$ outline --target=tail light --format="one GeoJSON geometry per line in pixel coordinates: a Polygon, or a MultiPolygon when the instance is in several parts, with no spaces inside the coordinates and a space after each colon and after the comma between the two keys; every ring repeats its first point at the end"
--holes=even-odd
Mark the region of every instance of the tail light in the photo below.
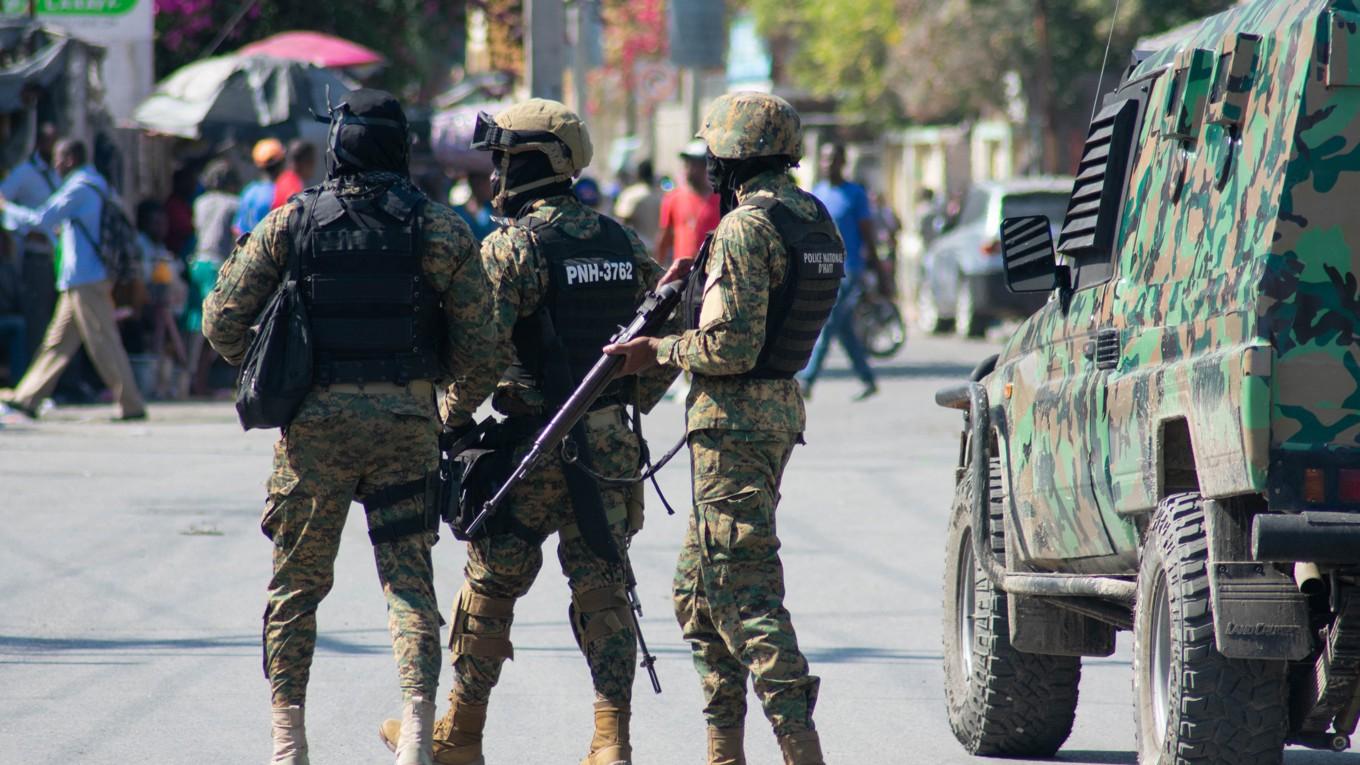
{"type": "Polygon", "coordinates": [[[1338,477],[1338,494],[1340,502],[1348,504],[1360,504],[1360,469],[1340,469],[1338,477]]]}
{"type": "Polygon", "coordinates": [[[1318,468],[1310,468],[1305,470],[1303,492],[1304,500],[1310,504],[1320,504],[1326,501],[1326,483],[1324,471],[1318,468]]]}
{"type": "Polygon", "coordinates": [[[997,239],[992,239],[983,244],[981,248],[982,254],[995,257],[1001,254],[1002,250],[1001,242],[997,239]]]}

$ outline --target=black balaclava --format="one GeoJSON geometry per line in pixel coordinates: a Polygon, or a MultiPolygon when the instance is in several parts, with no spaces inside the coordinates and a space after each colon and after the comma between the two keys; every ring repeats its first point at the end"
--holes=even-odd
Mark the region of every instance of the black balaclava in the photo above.
{"type": "Polygon", "coordinates": [[[727,159],[716,157],[711,152],[706,155],[706,173],[711,186],[720,196],[720,211],[725,215],[737,206],[737,190],[745,183],[756,176],[769,171],[783,172],[794,164],[792,158],[785,155],[767,156],[738,159],[727,159]]]}
{"type": "Polygon", "coordinates": [[[326,157],[328,178],[365,173],[392,173],[402,176],[409,176],[409,139],[408,124],[400,103],[389,92],[373,89],[361,89],[349,92],[331,112],[331,126],[326,157]]]}
{"type": "MultiPolygon", "coordinates": [[[[500,177],[501,151],[494,151],[493,162],[496,168],[491,178],[493,193],[498,196],[503,189],[517,187],[559,174],[553,168],[547,155],[538,151],[521,152],[510,155],[506,179],[500,177]]],[[[529,204],[537,200],[571,193],[571,180],[565,180],[543,185],[507,197],[497,211],[502,217],[517,218],[529,204]]]]}

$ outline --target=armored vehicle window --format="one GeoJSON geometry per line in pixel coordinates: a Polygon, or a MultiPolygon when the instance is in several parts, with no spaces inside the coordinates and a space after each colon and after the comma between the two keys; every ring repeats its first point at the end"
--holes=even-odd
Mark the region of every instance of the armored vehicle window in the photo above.
{"type": "Polygon", "coordinates": [[[1115,247],[1129,175],[1137,149],[1136,145],[1150,86],[1145,78],[1128,84],[1106,98],[1104,106],[1091,125],[1057,248],[1067,259],[1074,272],[1075,289],[1084,289],[1107,282],[1113,274],[1115,247]]]}

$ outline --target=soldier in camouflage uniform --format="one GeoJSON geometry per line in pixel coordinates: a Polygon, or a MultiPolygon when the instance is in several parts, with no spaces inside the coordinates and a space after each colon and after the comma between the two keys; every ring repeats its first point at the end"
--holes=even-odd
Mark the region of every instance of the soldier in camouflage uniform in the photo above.
{"type": "MultiPolygon", "coordinates": [[[[527,451],[532,436],[560,403],[550,394],[540,322],[548,315],[565,348],[574,381],[580,381],[618,326],[624,324],[662,273],[634,232],[584,206],[571,192],[571,178],[587,166],[593,153],[585,125],[561,103],[536,98],[483,118],[473,147],[492,150],[496,168],[494,206],[500,216],[514,221],[490,235],[482,244],[483,268],[491,285],[499,348],[515,348],[515,358],[493,398],[493,407],[506,417],[500,427],[516,445],[515,462],[527,451]]],[[[626,765],[631,759],[629,732],[631,692],[636,666],[636,638],[625,594],[623,566],[602,556],[587,534],[563,461],[550,458],[513,491],[486,536],[469,543],[464,584],[453,613],[451,643],[454,674],[450,711],[436,725],[435,758],[440,765],[482,764],[482,736],[488,701],[506,659],[514,658],[510,634],[515,601],[529,591],[542,565],[542,543],[553,534],[558,536],[558,560],[572,592],[571,626],[589,666],[595,690],[595,732],[584,765],[626,765]]],[[[586,417],[586,438],[594,472],[607,477],[637,476],[641,446],[624,411],[627,404],[651,409],[674,378],[675,371],[657,370],[646,377],[616,381],[586,417]]],[[[642,521],[641,484],[598,488],[612,545],[623,552],[642,521]]],[[[483,398],[460,393],[449,400],[455,411],[472,413],[483,398]]],[[[383,723],[384,739],[396,739],[398,720],[383,723]]]]}
{"type": "Polygon", "coordinates": [[[810,674],[786,609],[775,516],[782,473],[804,428],[805,410],[793,374],[805,362],[830,309],[843,272],[844,246],[823,206],[796,187],[785,171],[801,157],[801,122],[790,105],[775,96],[735,92],[714,101],[699,135],[709,144],[709,175],[722,196],[724,216],[690,278],[698,325],[678,336],[639,339],[606,350],[628,356],[625,373],[657,364],[694,374],[687,404],[687,427],[693,474],[694,509],[673,584],[676,613],[703,684],[711,765],[744,763],[745,684],[749,673],[788,764],[822,764],[819,740],[811,720],[820,680],[810,674]]]}
{"type": "MultiPolygon", "coordinates": [[[[434,701],[440,665],[439,614],[433,589],[430,552],[436,536],[426,514],[426,475],[435,467],[440,426],[434,383],[447,381],[449,400],[485,397],[498,377],[490,303],[474,240],[466,224],[450,209],[430,202],[409,182],[407,122],[399,104],[386,92],[362,90],[351,93],[332,114],[327,180],[275,210],[239,243],[204,305],[204,334],[215,349],[234,365],[244,360],[251,326],[290,269],[300,269],[317,349],[316,387],[304,400],[277,444],[262,529],[274,544],[273,571],[264,618],[264,669],[272,690],[275,764],[305,765],[308,761],[302,711],[316,639],[316,609],[333,583],[333,565],[351,501],[363,501],[382,585],[405,704],[406,733],[396,750],[400,765],[430,764],[434,701]]],[[[468,416],[456,409],[448,425],[463,425],[468,416]]]]}

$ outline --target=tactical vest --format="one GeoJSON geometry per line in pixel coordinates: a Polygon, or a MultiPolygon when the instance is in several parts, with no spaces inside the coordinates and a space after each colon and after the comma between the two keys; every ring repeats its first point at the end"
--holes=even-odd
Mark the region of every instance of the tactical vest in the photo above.
{"type": "Polygon", "coordinates": [[[339,197],[328,183],[300,194],[300,211],[290,225],[301,260],[301,289],[308,308],[316,353],[314,380],[321,386],[345,383],[388,382],[404,385],[414,380],[431,380],[445,376],[441,364],[445,333],[443,303],[424,273],[420,213],[427,199],[412,187],[397,183],[373,198],[339,197]]]}
{"type": "MultiPolygon", "coordinates": [[[[579,383],[600,358],[602,349],[621,326],[632,320],[639,292],[637,271],[631,243],[621,225],[606,216],[599,216],[600,230],[590,239],[575,239],[544,219],[522,222],[536,241],[538,251],[548,270],[548,290],[538,311],[546,313],[556,337],[563,347],[572,385],[579,383]]],[[[543,390],[547,344],[554,340],[546,337],[543,317],[538,312],[516,323],[512,336],[519,362],[507,372],[510,377],[543,390]]],[[[605,391],[602,400],[617,399],[626,387],[624,381],[616,380],[605,391]]]]}
{"type": "MultiPolygon", "coordinates": [[[[782,284],[770,294],[765,335],[755,368],[739,376],[754,379],[789,379],[802,369],[810,358],[817,339],[834,306],[845,271],[845,247],[833,220],[823,204],[814,198],[818,211],[817,217],[810,221],[803,220],[774,196],[762,196],[746,204],[765,211],[780,236],[788,258],[788,267],[782,284]]],[[[691,328],[697,328],[706,277],[701,273],[691,277],[685,311],[691,328]]],[[[706,240],[697,268],[706,270],[707,249],[712,243],[706,240]]]]}

